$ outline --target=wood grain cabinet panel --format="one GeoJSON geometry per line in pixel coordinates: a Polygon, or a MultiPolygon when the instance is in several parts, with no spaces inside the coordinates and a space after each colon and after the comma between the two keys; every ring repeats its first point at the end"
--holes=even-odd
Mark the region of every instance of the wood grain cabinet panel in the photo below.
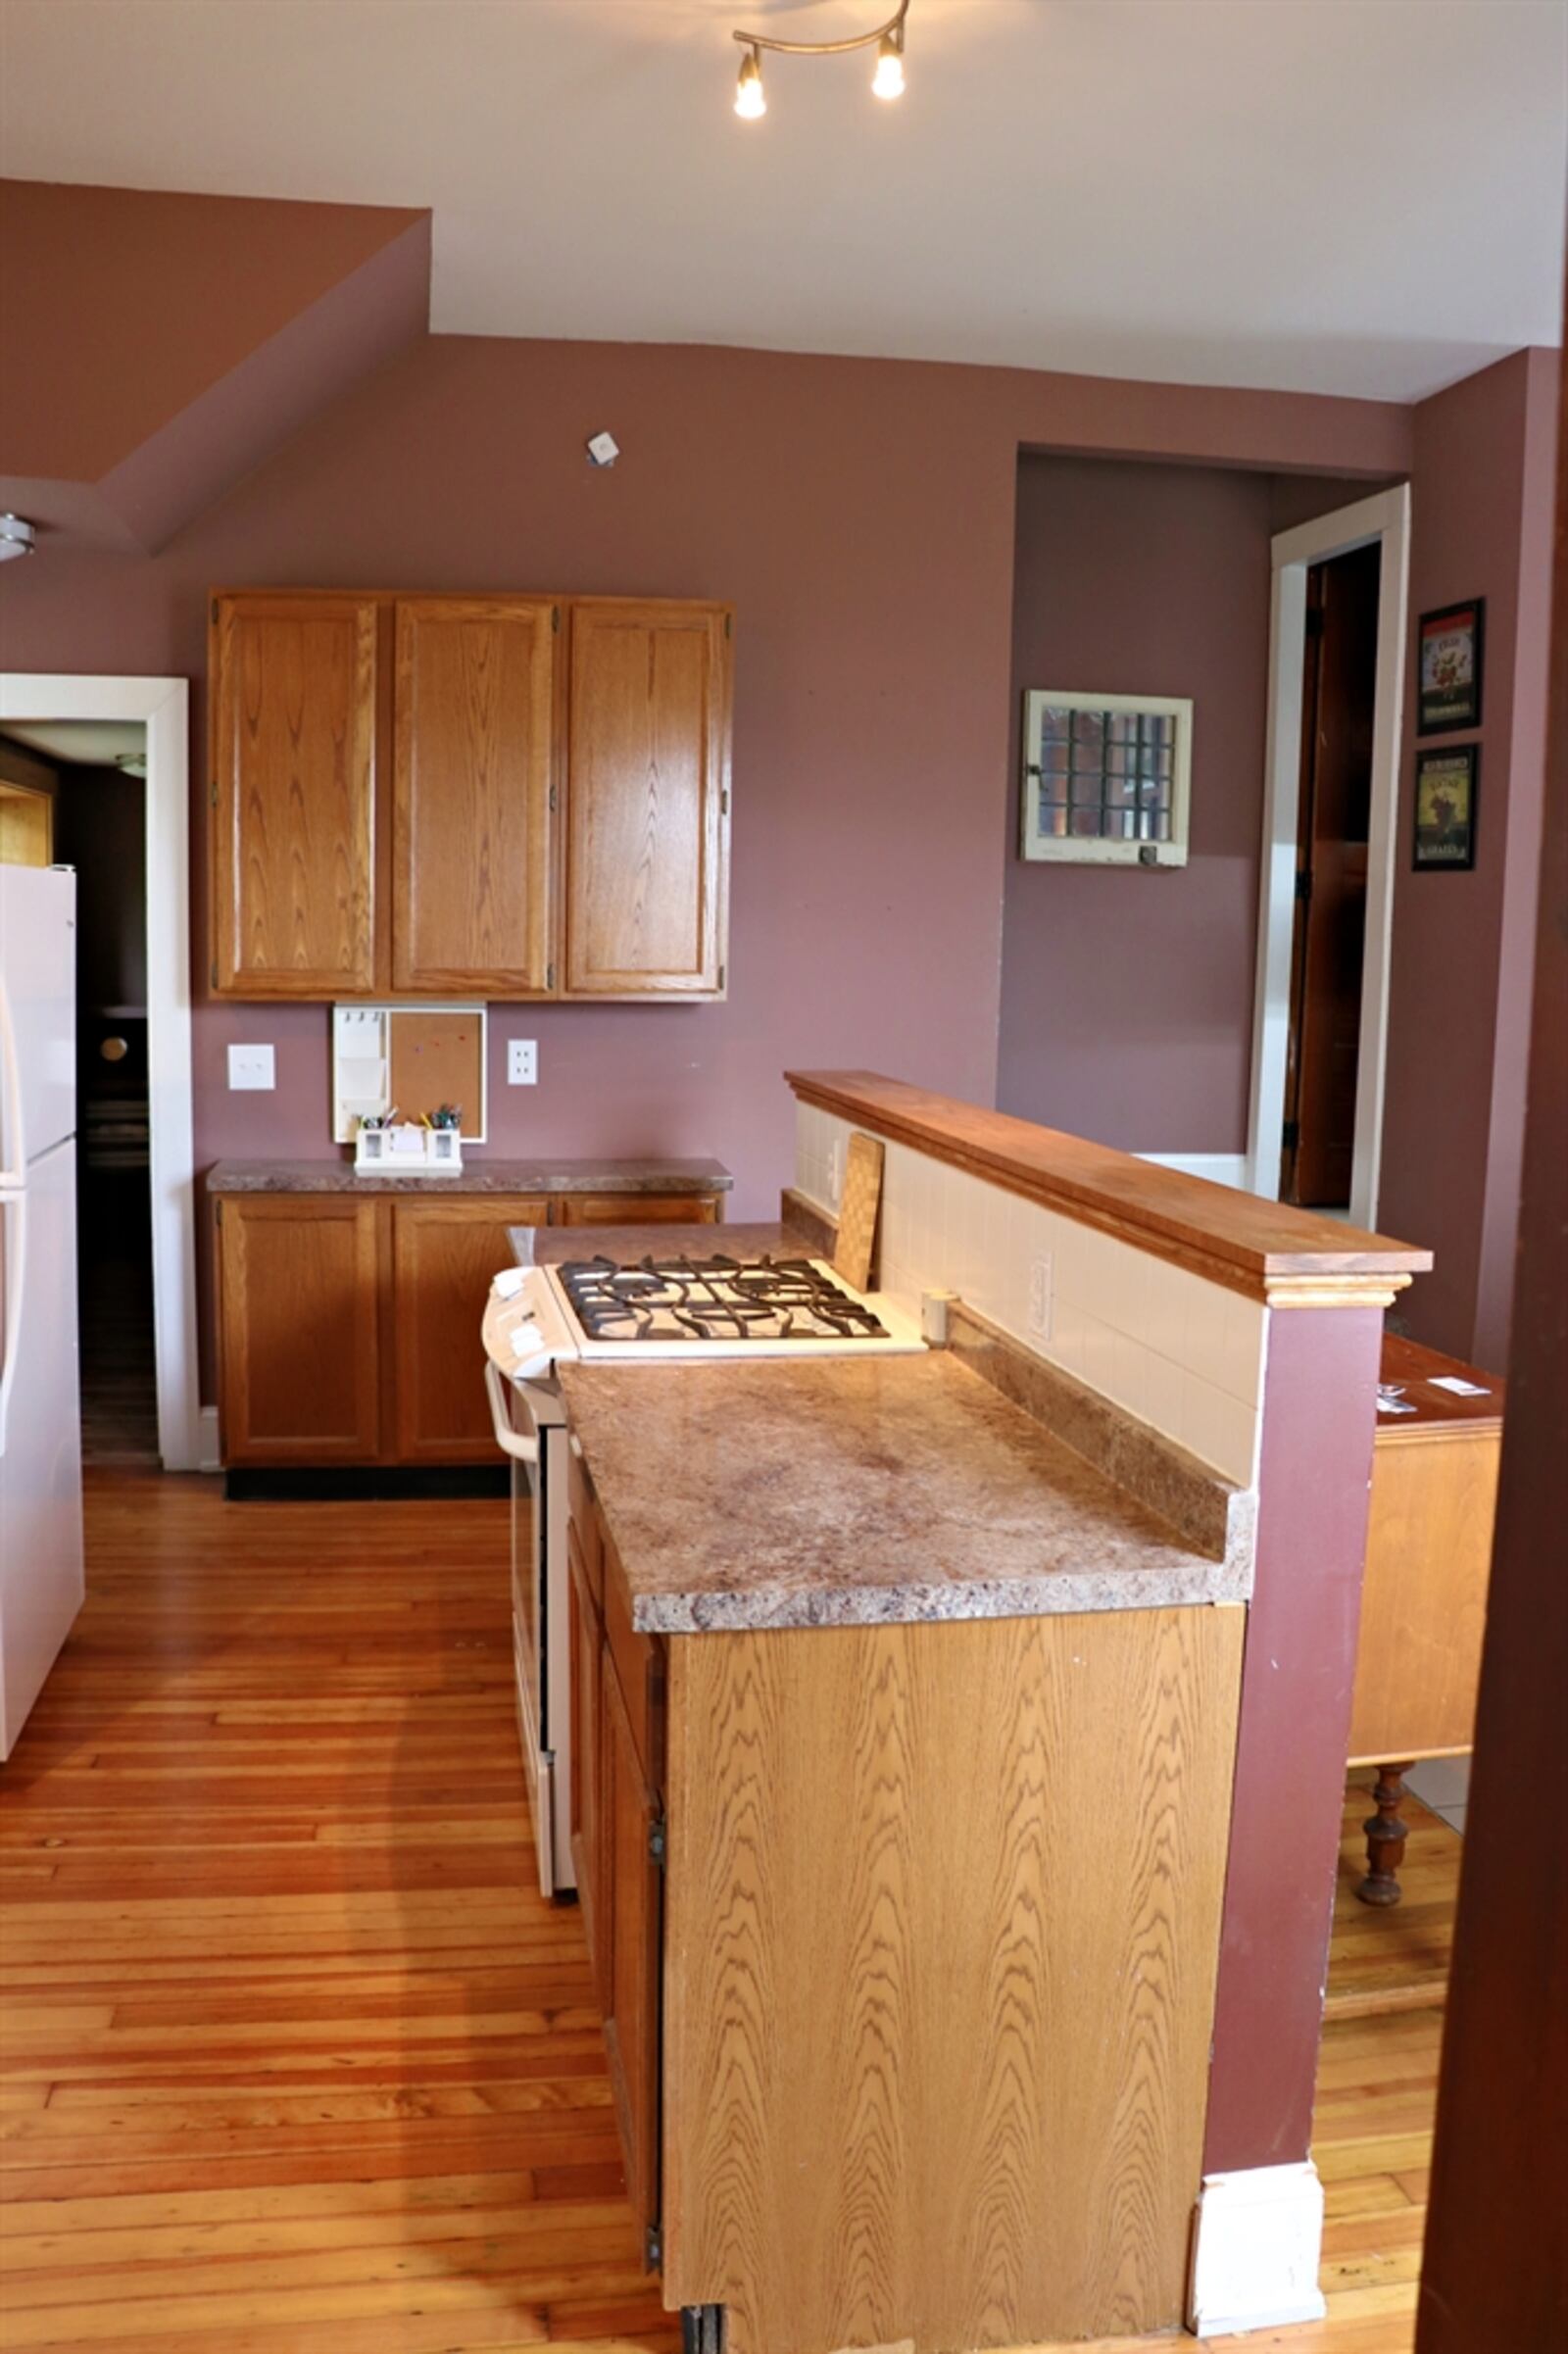
{"type": "Polygon", "coordinates": [[[446,598],[399,601],[396,611],[392,978],[397,989],[481,989],[497,995],[544,993],[552,983],[552,791],[555,734],[555,655],[560,608],[545,600],[446,598]]]}
{"type": "Polygon", "coordinates": [[[547,1197],[474,1196],[445,1200],[424,1195],[392,1202],[392,1313],[398,1459],[412,1464],[499,1461],[483,1372],[484,1358],[478,1336],[492,1278],[514,1261],[508,1229],[548,1222],[547,1197]]]}
{"type": "Polygon", "coordinates": [[[328,997],[368,991],[375,981],[374,813],[377,686],[377,610],[374,598],[237,595],[215,599],[212,623],[214,989],[224,995],[328,997]]]}
{"type": "Polygon", "coordinates": [[[626,1194],[588,1194],[563,1197],[559,1203],[560,1223],[568,1226],[626,1225],[677,1223],[717,1223],[721,1203],[717,1196],[655,1196],[626,1194]]]}
{"type": "Polygon", "coordinates": [[[223,1459],[234,1464],[330,1464],[372,1460],[380,1450],[378,1338],[383,1228],[378,1202],[326,1196],[226,1196],[219,1206],[220,1406],[223,1459]]]}
{"type": "Polygon", "coordinates": [[[605,2031],[612,2095],[619,2125],[629,2199],[635,2217],[645,2231],[658,2221],[660,2208],[659,2101],[662,1895],[662,1873],[653,1851],[653,1836],[661,1815],[658,1795],[648,1787],[622,1692],[607,1656],[601,1670],[603,1694],[601,1848],[607,1882],[600,1904],[610,1910],[608,1988],[605,2031]]]}
{"type": "Polygon", "coordinates": [[[720,994],[723,984],[730,672],[724,608],[604,601],[573,607],[570,619],[564,980],[567,995],[720,994]]]}
{"type": "Polygon", "coordinates": [[[604,1867],[601,1842],[601,1789],[604,1740],[602,1699],[606,1661],[602,1630],[574,1524],[568,1541],[569,1560],[568,1597],[571,1687],[572,1761],[570,1799],[571,1852],[584,1929],[600,2009],[608,2010],[610,2002],[610,1914],[604,1898],[604,1867]]]}

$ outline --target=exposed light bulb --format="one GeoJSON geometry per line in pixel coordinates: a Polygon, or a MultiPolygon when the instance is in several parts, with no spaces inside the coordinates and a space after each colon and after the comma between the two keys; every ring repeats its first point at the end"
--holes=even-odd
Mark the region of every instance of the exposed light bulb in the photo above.
{"type": "Polygon", "coordinates": [[[904,93],[905,79],[902,46],[893,32],[883,34],[878,47],[878,57],[872,86],[873,93],[881,99],[893,99],[904,93]]]}
{"type": "Polygon", "coordinates": [[[760,55],[753,49],[742,61],[734,112],[744,120],[758,120],[766,114],[766,101],[763,87],[760,55]]]}

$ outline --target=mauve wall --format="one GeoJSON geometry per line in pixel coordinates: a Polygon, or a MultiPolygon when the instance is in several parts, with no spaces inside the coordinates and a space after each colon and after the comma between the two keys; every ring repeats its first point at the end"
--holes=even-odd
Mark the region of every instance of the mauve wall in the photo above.
{"type": "MultiPolygon", "coordinates": [[[[53,546],[0,576],[0,659],[8,668],[203,674],[208,589],[247,583],[539,589],[732,598],[737,606],[732,993],[724,1007],[503,1007],[493,1018],[497,1064],[509,1034],[540,1040],[541,1085],[494,1092],[491,1151],[717,1152],[737,1171],[736,1214],[768,1213],[792,1163],[792,1103],[779,1076],[784,1066],[876,1066],[966,1099],[995,1100],[1007,789],[1013,510],[1019,445],[1386,475],[1409,464],[1409,413],[1388,405],[1134,384],[996,370],[672,347],[542,344],[438,337],[388,365],[152,559],[53,546]],[[615,469],[590,469],[582,440],[606,425],[624,445],[615,469]]],[[[326,1010],[206,1003],[206,796],[200,751],[194,771],[197,1156],[328,1151],[326,1010]],[[228,1095],[225,1044],[245,1038],[277,1043],[277,1094],[228,1095]]]]}
{"type": "Polygon", "coordinates": [[[1273,482],[1260,472],[1025,457],[1018,466],[1009,773],[998,1102],[1002,1109],[1133,1151],[1242,1152],[1246,1146],[1266,711],[1273,482]],[[1028,687],[1191,696],[1195,702],[1190,861],[1179,870],[1030,864],[1018,857],[1021,700],[1028,687]]]}
{"type": "Polygon", "coordinates": [[[1436,1265],[1397,1305],[1417,1338],[1500,1370],[1507,1365],[1544,780],[1557,355],[1521,352],[1421,405],[1417,411],[1410,582],[1411,637],[1421,612],[1478,595],[1488,600],[1482,729],[1417,739],[1414,679],[1409,682],[1396,883],[1381,1224],[1434,1247],[1436,1265]],[[1416,749],[1471,741],[1482,745],[1474,871],[1412,871],[1410,814],[1416,749]]]}

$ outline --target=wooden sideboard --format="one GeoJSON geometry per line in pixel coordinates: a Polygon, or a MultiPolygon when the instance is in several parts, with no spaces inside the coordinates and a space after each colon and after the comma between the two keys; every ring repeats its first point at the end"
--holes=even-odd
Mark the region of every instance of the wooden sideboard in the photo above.
{"type": "Polygon", "coordinates": [[[1377,1766],[1376,1811],[1367,1823],[1368,1873],[1356,1891],[1368,1904],[1396,1904],[1406,1831],[1400,1815],[1404,1775],[1417,1759],[1466,1753],[1472,1744],[1499,1465],[1504,1396],[1501,1379],[1392,1334],[1384,1340],[1381,1376],[1414,1411],[1378,1415],[1349,1751],[1350,1766],[1377,1766]],[[1485,1396],[1461,1396],[1433,1385],[1439,1379],[1456,1379],[1480,1387],[1485,1396]]]}

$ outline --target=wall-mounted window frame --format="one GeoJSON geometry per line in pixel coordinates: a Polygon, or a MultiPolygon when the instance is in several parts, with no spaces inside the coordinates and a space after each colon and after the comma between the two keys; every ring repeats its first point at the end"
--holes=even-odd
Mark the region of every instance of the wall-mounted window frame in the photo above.
{"type": "Polygon", "coordinates": [[[1187,863],[1194,711],[1193,699],[1029,688],[1024,697],[1020,792],[1020,857],[1027,861],[1179,867],[1187,863]]]}

